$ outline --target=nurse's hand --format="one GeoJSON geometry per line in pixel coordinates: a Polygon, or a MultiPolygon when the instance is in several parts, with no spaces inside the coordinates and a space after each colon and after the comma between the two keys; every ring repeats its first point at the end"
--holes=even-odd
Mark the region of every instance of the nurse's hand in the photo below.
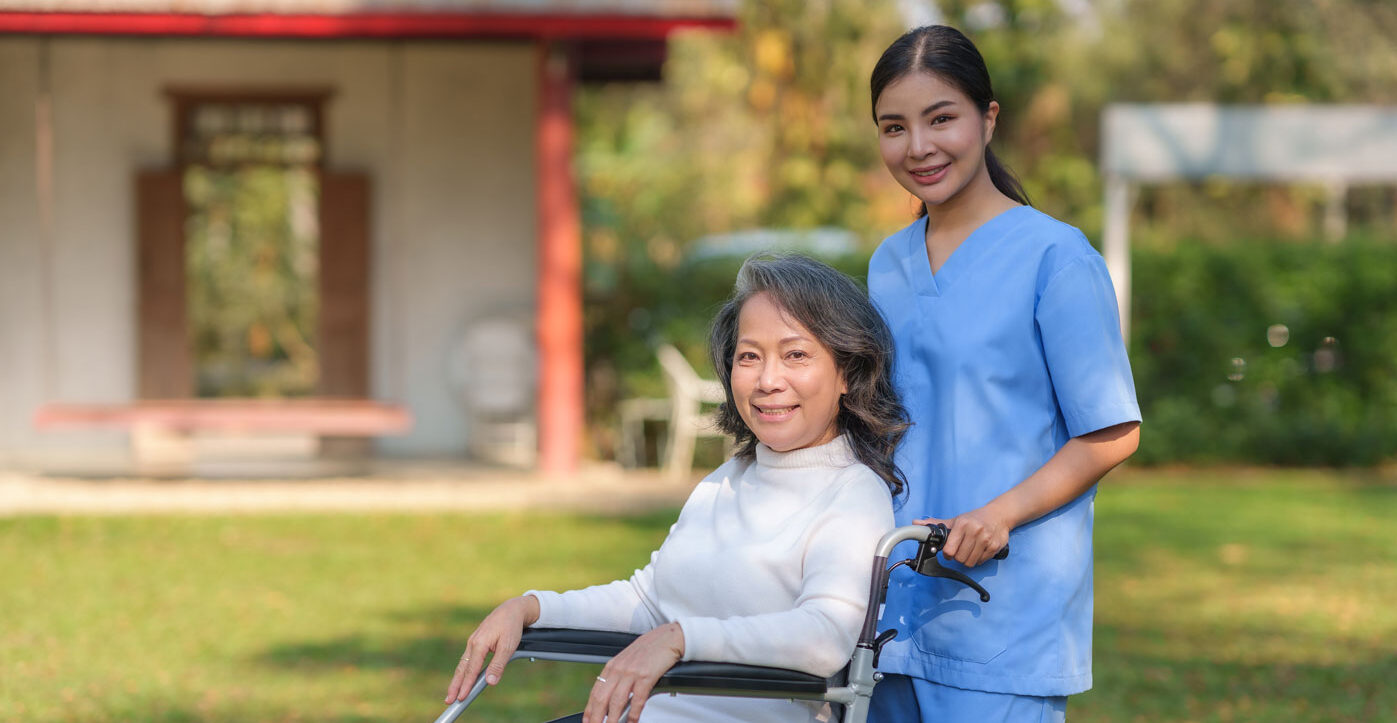
{"type": "Polygon", "coordinates": [[[968,567],[974,567],[994,557],[997,553],[1008,545],[1010,526],[1005,520],[999,518],[983,507],[947,520],[931,518],[914,520],[915,524],[927,525],[944,524],[950,529],[942,553],[945,557],[959,562],[968,567]]]}

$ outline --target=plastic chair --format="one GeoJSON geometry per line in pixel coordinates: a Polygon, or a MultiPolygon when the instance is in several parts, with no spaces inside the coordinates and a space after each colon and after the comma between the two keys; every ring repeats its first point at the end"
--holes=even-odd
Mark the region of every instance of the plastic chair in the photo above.
{"type": "Polygon", "coordinates": [[[501,315],[480,319],[465,330],[451,357],[450,380],[468,414],[469,436],[468,446],[473,456],[491,463],[525,468],[534,464],[537,447],[537,429],[534,417],[536,352],[532,323],[521,317],[501,315]]]}
{"type": "Polygon", "coordinates": [[[726,437],[717,427],[713,411],[705,411],[705,407],[725,403],[726,394],[720,382],[700,377],[682,353],[671,344],[663,344],[657,350],[657,355],[665,377],[670,396],[670,415],[666,450],[663,462],[663,475],[671,481],[681,481],[690,477],[697,438],[702,437],[726,437]]]}

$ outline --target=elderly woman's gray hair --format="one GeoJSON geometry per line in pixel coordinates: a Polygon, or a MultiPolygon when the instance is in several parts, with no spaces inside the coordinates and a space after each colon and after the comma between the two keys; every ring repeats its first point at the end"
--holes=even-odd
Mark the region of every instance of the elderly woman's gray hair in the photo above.
{"type": "Polygon", "coordinates": [[[710,334],[710,354],[728,400],[718,411],[718,426],[736,439],[736,456],[752,458],[758,441],[735,407],[731,379],[738,334],[738,318],[744,302],[764,292],[773,302],[813,334],[832,353],[849,391],[842,397],[836,423],[848,439],[857,458],[886,481],[894,495],[901,493],[906,481],[893,461],[894,450],[909,426],[907,414],[892,383],[893,340],[884,320],[857,281],[821,262],[801,255],[759,255],[749,258],[738,272],[733,294],[714,319],[710,334]]]}

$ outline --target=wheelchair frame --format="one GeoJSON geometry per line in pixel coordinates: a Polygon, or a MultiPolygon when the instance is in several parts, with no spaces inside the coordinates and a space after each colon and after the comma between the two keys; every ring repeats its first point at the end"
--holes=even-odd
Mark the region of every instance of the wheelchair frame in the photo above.
{"type": "MultiPolygon", "coordinates": [[[[893,628],[878,634],[876,628],[891,571],[904,564],[924,575],[950,579],[975,589],[984,603],[990,600],[989,592],[961,572],[941,565],[938,558],[949,531],[944,525],[929,526],[911,525],[894,529],[882,537],[876,549],[867,612],[851,661],[843,670],[828,678],[792,670],[742,664],[686,661],[676,664],[659,679],[650,696],[663,693],[802,700],[832,703],[842,707],[842,723],[866,723],[872,692],[883,676],[877,669],[880,650],[898,632],[893,628]],[[886,563],[894,548],[905,541],[918,541],[916,556],[890,565],[886,563]]],[[[509,661],[521,659],[604,664],[639,636],[631,633],[593,630],[533,628],[524,630],[520,645],[509,661]]],[[[487,685],[483,675],[478,678],[467,697],[448,706],[434,723],[453,723],[483,691],[487,685]]],[[[995,558],[1004,559],[1009,552],[1006,547],[995,558]]]]}

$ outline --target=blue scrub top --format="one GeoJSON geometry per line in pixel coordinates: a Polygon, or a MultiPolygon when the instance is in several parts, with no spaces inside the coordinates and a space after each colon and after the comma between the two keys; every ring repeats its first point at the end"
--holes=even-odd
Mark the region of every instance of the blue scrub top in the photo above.
{"type": "MultiPolygon", "coordinates": [[[[1113,287],[1102,259],[1078,230],[1025,206],[1005,211],[971,233],[933,276],[925,246],[925,217],[886,239],[871,258],[868,282],[871,296],[891,326],[896,345],[896,381],[913,423],[898,451],[897,459],[910,489],[895,515],[900,526],[922,517],[950,518],[982,506],[1034,473],[1072,437],[1141,418],[1121,331],[1113,287]]],[[[1021,695],[1054,696],[1078,693],[1091,687],[1093,489],[1059,509],[1010,532],[1011,556],[966,571],[993,595],[987,604],[965,586],[899,569],[891,582],[880,629],[897,628],[898,636],[882,651],[880,668],[960,688],[1021,695]]]]}

